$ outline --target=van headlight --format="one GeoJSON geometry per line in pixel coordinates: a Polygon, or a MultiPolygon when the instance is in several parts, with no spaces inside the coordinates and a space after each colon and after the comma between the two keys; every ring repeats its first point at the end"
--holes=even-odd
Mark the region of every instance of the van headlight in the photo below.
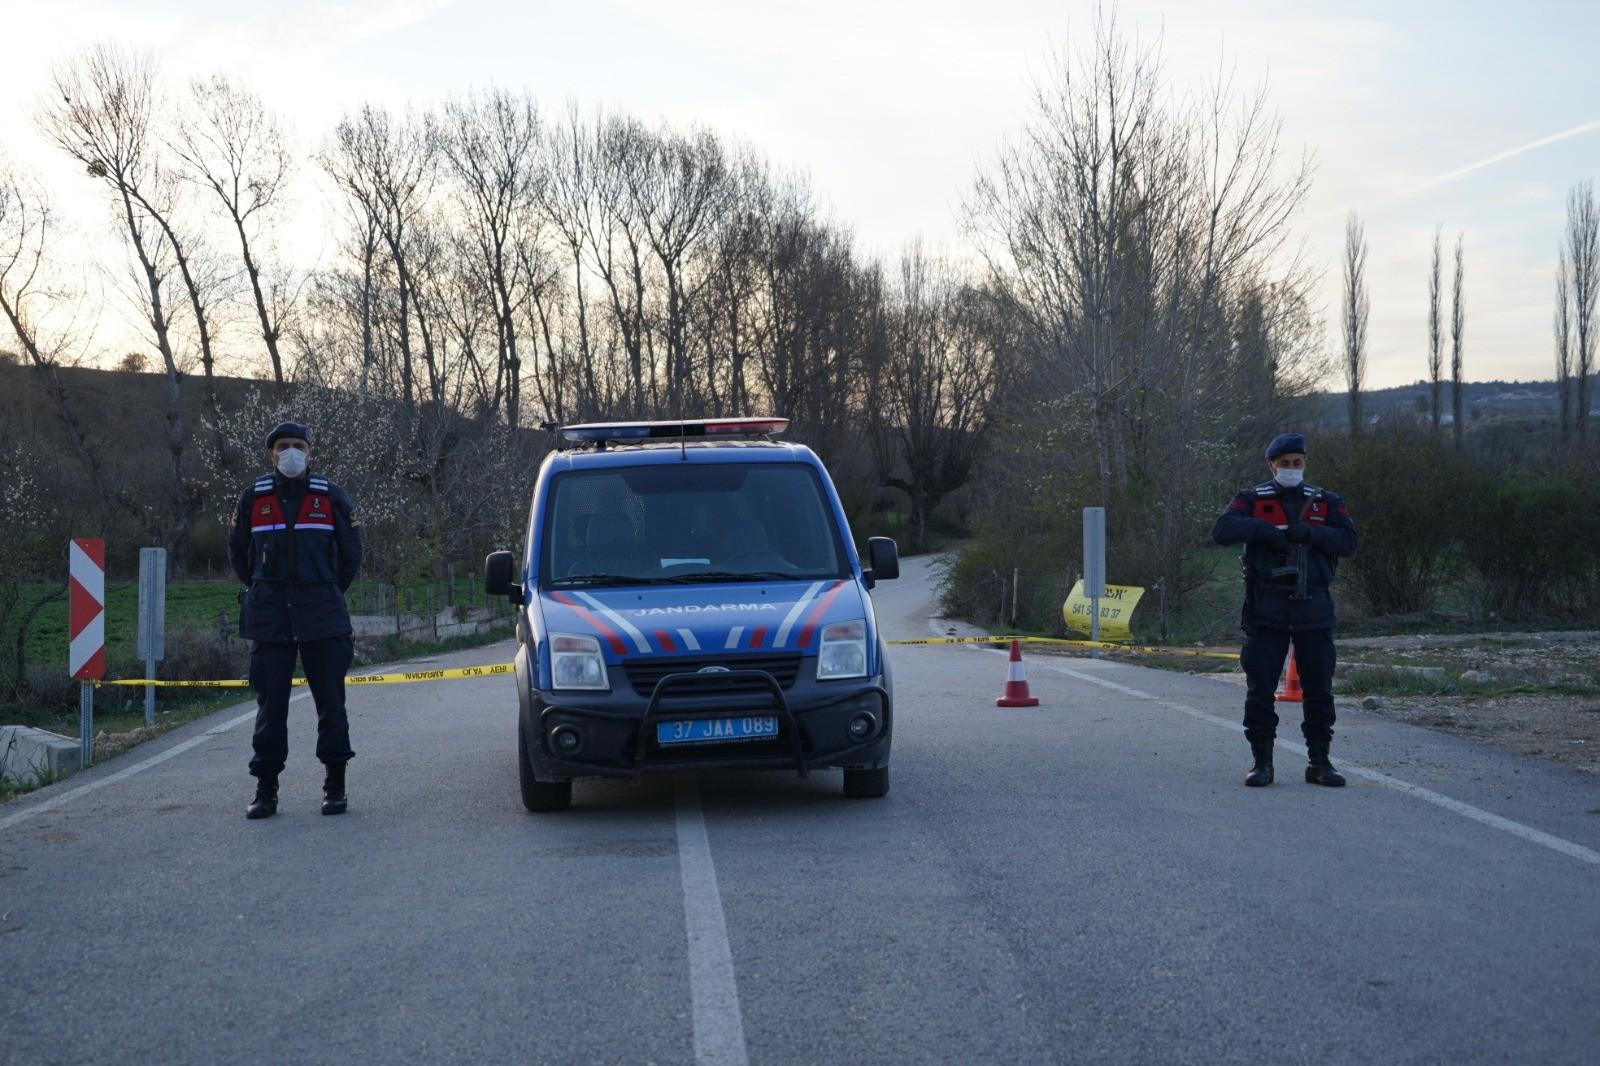
{"type": "Polygon", "coordinates": [[[818,680],[857,678],[866,676],[867,661],[866,644],[866,628],[864,618],[830,624],[822,629],[817,671],[818,680]]]}
{"type": "Polygon", "coordinates": [[[609,686],[606,668],[597,639],[591,636],[554,633],[550,635],[552,683],[553,688],[559,690],[607,690],[609,686]]]}

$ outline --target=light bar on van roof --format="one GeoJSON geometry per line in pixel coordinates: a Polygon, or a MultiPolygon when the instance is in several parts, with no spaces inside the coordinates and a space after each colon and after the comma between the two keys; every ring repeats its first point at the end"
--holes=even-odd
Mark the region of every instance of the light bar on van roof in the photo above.
{"type": "Polygon", "coordinates": [[[566,440],[574,442],[601,443],[608,441],[640,441],[648,439],[679,439],[688,437],[767,436],[779,434],[787,429],[790,420],[784,418],[743,417],[706,421],[666,421],[631,423],[595,423],[561,427],[561,434],[566,440]]]}

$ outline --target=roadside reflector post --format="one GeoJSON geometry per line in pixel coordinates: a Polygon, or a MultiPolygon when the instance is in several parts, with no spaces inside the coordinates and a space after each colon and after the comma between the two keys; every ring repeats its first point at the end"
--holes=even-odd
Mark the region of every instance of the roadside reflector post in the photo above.
{"type": "MultiPolygon", "coordinates": [[[[1096,642],[1100,641],[1100,600],[1105,594],[1105,507],[1084,507],[1083,512],[1083,578],[1084,594],[1091,600],[1091,626],[1090,639],[1096,642]]],[[[1092,648],[1091,656],[1096,659],[1100,658],[1100,648],[1092,648]]]]}
{"type": "MultiPolygon", "coordinates": [[[[157,677],[155,664],[164,659],[164,634],[167,552],[164,548],[141,548],[140,553],[138,635],[138,655],[145,665],[145,677],[153,680],[157,677]]],[[[148,684],[145,688],[145,724],[147,728],[154,726],[155,687],[148,684]]]]}
{"type": "Polygon", "coordinates": [[[80,693],[80,765],[87,768],[93,761],[93,681],[103,678],[105,661],[104,646],[104,540],[99,538],[75,538],[69,542],[69,671],[72,679],[82,682],[80,693]]]}

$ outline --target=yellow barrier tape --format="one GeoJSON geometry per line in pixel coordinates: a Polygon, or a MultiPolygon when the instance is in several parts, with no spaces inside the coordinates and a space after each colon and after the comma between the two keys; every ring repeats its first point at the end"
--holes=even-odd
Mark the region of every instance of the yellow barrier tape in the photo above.
{"type": "MultiPolygon", "coordinates": [[[[1239,652],[1222,652],[1149,646],[1029,636],[986,636],[982,637],[935,637],[916,639],[886,640],[885,644],[899,646],[973,644],[1006,644],[1014,639],[1023,643],[1087,647],[1134,653],[1236,659],[1239,652]]],[[[464,679],[511,674],[516,669],[512,662],[464,667],[392,673],[347,675],[344,680],[347,685],[391,684],[464,679]]],[[[251,684],[247,679],[236,679],[205,681],[149,679],[117,679],[94,681],[94,686],[151,687],[223,687],[246,688],[251,684]]],[[[298,677],[291,679],[294,686],[307,685],[307,678],[298,677]]]]}
{"type": "MultiPolygon", "coordinates": [[[[343,681],[348,685],[407,683],[483,677],[514,673],[514,664],[503,663],[455,668],[380,674],[347,675],[343,681]]],[[[250,687],[247,679],[237,679],[210,681],[178,681],[154,679],[119,679],[96,681],[96,686],[159,687],[250,687]]],[[[292,678],[292,684],[298,686],[308,684],[305,677],[292,678]]]]}
{"type": "Polygon", "coordinates": [[[987,636],[983,637],[955,637],[890,640],[884,642],[889,645],[987,644],[1008,644],[1012,639],[1023,643],[1087,647],[1142,654],[1149,654],[1237,659],[1239,652],[1225,652],[1152,646],[1141,646],[1109,642],[1028,636],[987,636]]]}

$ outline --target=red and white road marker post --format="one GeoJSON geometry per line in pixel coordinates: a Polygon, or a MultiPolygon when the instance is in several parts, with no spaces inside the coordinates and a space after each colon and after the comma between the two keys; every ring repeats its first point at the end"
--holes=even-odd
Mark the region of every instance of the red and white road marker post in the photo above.
{"type": "Polygon", "coordinates": [[[93,755],[93,681],[103,678],[105,667],[104,635],[105,573],[105,552],[103,538],[75,538],[69,544],[69,635],[69,669],[71,677],[81,682],[80,709],[81,764],[84,768],[91,764],[93,755]]]}

